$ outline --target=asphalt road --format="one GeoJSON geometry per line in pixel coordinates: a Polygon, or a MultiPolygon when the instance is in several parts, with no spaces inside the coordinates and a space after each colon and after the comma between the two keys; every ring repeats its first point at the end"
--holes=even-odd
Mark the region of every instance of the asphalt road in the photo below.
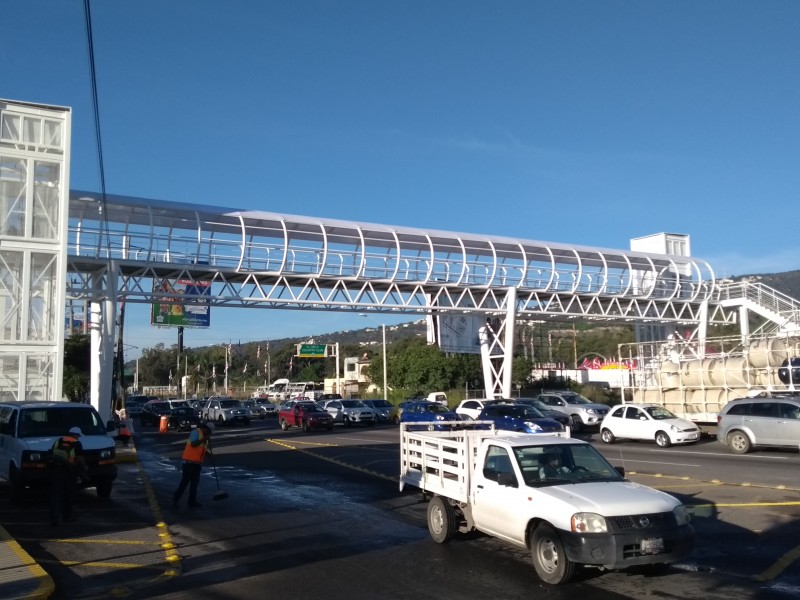
{"type": "Polygon", "coordinates": [[[712,440],[690,447],[662,449],[644,443],[596,444],[614,464],[625,466],[630,478],[677,495],[692,507],[697,538],[693,553],[662,576],[652,577],[642,572],[607,572],[583,568],[574,582],[554,589],[538,582],[527,553],[479,534],[458,537],[444,546],[431,542],[425,525],[425,506],[417,492],[398,492],[397,428],[336,428],[332,433],[281,432],[273,419],[243,427],[219,429],[214,439],[214,459],[204,467],[200,496],[203,508],[172,510],[170,498],[180,476],[178,459],[187,434],[158,434],[151,428],[136,434],[139,465],[122,465],[119,481],[110,500],[101,502],[91,491],[82,493],[77,502],[79,521],[54,530],[47,523],[45,498],[33,496],[25,507],[12,507],[0,485],[0,521],[56,580],[56,598],[259,598],[281,596],[304,599],[449,598],[529,598],[543,592],[553,599],[587,596],[600,600],[619,598],[787,598],[800,596],[800,481],[796,476],[800,463],[798,453],[761,452],[742,457],[730,455],[712,440]],[[211,500],[218,488],[229,495],[222,501],[211,500]]]}

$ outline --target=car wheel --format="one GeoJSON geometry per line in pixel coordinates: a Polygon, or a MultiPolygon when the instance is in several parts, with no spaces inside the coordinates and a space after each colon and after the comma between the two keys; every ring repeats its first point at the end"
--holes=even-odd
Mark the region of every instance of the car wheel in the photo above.
{"type": "Polygon", "coordinates": [[[451,539],[457,531],[457,522],[455,509],[440,496],[434,496],[429,502],[427,512],[427,522],[430,535],[433,540],[438,543],[444,543],[451,539]]]}
{"type": "Polygon", "coordinates": [[[669,436],[666,432],[662,431],[658,431],[655,436],[655,441],[658,446],[664,448],[670,447],[672,445],[669,436]]]}
{"type": "Polygon", "coordinates": [[[533,532],[530,545],[533,565],[536,572],[540,579],[546,583],[556,585],[565,583],[572,578],[576,564],[567,557],[563,544],[558,534],[550,525],[542,524],[533,532]]]}
{"type": "Polygon", "coordinates": [[[280,422],[280,426],[283,431],[289,430],[288,429],[288,424],[286,420],[285,419],[281,419],[280,422]]]}
{"type": "Polygon", "coordinates": [[[326,427],[327,431],[332,431],[334,428],[332,424],[326,427]]]}
{"type": "Polygon", "coordinates": [[[218,415],[217,422],[219,426],[225,425],[224,424],[224,418],[220,415],[219,417],[218,415]]]}
{"type": "Polygon", "coordinates": [[[310,426],[308,422],[304,421],[301,424],[302,429],[306,432],[310,432],[310,426]]]}
{"type": "Polygon", "coordinates": [[[96,491],[99,498],[109,498],[111,494],[113,482],[109,480],[105,480],[97,483],[96,487],[96,491]]]}
{"type": "Polygon", "coordinates": [[[727,437],[727,444],[733,453],[738,454],[746,454],[752,449],[752,445],[748,436],[744,431],[736,430],[729,433],[727,437]]]}
{"type": "Polygon", "coordinates": [[[397,426],[399,426],[400,422],[400,418],[399,416],[395,416],[393,419],[393,424],[397,426]]]}
{"type": "Polygon", "coordinates": [[[428,431],[435,431],[435,425],[432,423],[428,425],[427,428],[428,431]]]}
{"type": "Polygon", "coordinates": [[[582,431],[583,427],[582,421],[579,415],[571,415],[571,427],[572,431],[577,432],[582,431]]]}
{"type": "Polygon", "coordinates": [[[347,415],[344,415],[343,418],[343,422],[346,427],[350,427],[352,423],[347,415]]]}
{"type": "Polygon", "coordinates": [[[604,443],[611,444],[615,443],[616,439],[614,435],[610,430],[606,428],[607,429],[602,429],[601,434],[601,438],[604,443]]]}

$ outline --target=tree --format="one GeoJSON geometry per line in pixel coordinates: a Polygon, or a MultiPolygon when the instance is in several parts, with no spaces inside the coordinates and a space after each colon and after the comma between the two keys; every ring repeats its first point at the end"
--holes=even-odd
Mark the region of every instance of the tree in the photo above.
{"type": "Polygon", "coordinates": [[[72,402],[83,402],[89,393],[91,372],[91,340],[89,335],[74,335],[65,339],[62,387],[64,395],[72,402]]]}

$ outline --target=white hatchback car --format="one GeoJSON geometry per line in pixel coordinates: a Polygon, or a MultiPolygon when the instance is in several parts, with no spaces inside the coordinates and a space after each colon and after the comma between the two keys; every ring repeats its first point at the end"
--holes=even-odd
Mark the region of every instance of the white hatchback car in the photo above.
{"type": "Polygon", "coordinates": [[[472,420],[476,420],[485,407],[503,401],[498,399],[468,399],[460,402],[454,412],[463,418],[465,417],[472,420]]]}
{"type": "Polygon", "coordinates": [[[606,443],[612,444],[619,438],[641,440],[654,440],[659,447],[668,447],[674,444],[696,443],[700,437],[700,431],[695,423],[678,417],[662,406],[654,404],[623,404],[612,408],[602,421],[600,428],[601,439],[606,443]]]}

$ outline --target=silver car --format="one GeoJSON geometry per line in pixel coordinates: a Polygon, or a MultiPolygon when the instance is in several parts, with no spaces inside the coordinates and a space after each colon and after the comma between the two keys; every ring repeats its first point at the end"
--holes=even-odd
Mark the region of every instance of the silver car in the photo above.
{"type": "Polygon", "coordinates": [[[717,435],[718,441],[726,445],[733,453],[744,454],[759,446],[799,448],[800,444],[800,395],[785,395],[783,396],[769,396],[731,400],[723,408],[718,418],[717,435]]]}
{"type": "Polygon", "coordinates": [[[548,409],[559,411],[571,417],[572,421],[571,427],[575,431],[591,427],[599,427],[603,419],[609,413],[609,406],[594,403],[581,395],[571,391],[544,392],[536,398],[546,405],[548,409]]]}
{"type": "Polygon", "coordinates": [[[372,426],[376,424],[377,420],[375,412],[369,407],[359,400],[343,400],[335,399],[325,402],[324,409],[334,417],[334,423],[340,423],[349,426],[353,424],[364,424],[372,426]]]}

